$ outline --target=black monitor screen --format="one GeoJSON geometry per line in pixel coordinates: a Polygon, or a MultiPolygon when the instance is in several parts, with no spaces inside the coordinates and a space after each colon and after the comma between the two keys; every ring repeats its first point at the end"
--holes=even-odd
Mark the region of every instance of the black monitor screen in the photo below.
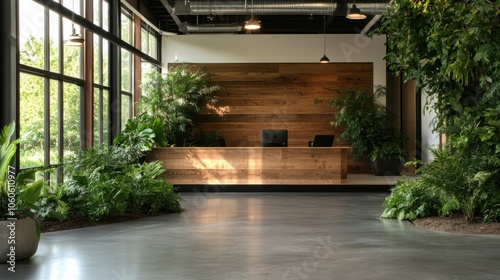
{"type": "Polygon", "coordinates": [[[286,130],[262,130],[261,133],[261,139],[262,147],[287,147],[288,145],[288,131],[286,130]]]}
{"type": "Polygon", "coordinates": [[[316,147],[332,147],[333,145],[334,139],[334,135],[316,135],[313,142],[313,146],[316,147]]]}

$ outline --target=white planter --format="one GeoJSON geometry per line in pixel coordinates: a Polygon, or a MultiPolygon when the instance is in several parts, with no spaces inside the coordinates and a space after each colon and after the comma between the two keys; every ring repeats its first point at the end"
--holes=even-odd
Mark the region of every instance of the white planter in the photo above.
{"type": "Polygon", "coordinates": [[[36,232],[36,222],[30,218],[24,218],[13,221],[0,221],[0,263],[5,263],[11,260],[11,257],[15,257],[16,261],[28,258],[32,256],[36,253],[38,246],[38,240],[36,232]]]}

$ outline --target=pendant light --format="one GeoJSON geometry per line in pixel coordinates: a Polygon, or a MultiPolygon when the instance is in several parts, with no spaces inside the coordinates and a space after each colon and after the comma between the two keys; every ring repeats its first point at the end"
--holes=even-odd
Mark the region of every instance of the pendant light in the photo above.
{"type": "Polygon", "coordinates": [[[330,61],[328,57],[326,55],[326,21],[325,16],[323,16],[324,22],[324,54],[322,58],[320,59],[320,63],[330,63],[330,61]]]}
{"type": "Polygon", "coordinates": [[[246,22],[244,28],[248,30],[255,30],[260,29],[260,21],[254,19],[253,17],[254,9],[254,5],[253,0],[252,1],[251,18],[250,20],[246,22]]]}
{"type": "Polygon", "coordinates": [[[82,35],[81,34],[77,34],[76,31],[74,23],[75,5],[75,1],[73,1],[73,6],[72,25],[72,33],[73,34],[69,35],[68,39],[64,41],[64,43],[66,46],[75,47],[83,47],[84,45],[84,39],[82,35]]]}
{"type": "Polygon", "coordinates": [[[347,14],[346,18],[353,20],[361,20],[366,19],[367,16],[361,13],[360,9],[356,7],[357,6],[353,4],[353,5],[349,10],[347,14]]]}

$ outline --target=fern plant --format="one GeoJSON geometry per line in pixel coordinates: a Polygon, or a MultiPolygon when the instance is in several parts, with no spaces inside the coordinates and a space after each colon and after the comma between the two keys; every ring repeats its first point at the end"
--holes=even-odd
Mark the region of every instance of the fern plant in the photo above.
{"type": "Polygon", "coordinates": [[[408,180],[405,176],[400,180],[398,180],[396,186],[391,191],[391,195],[385,199],[384,203],[385,209],[381,216],[383,218],[396,218],[400,220],[413,220],[417,218],[434,215],[437,215],[440,207],[440,201],[438,196],[430,189],[425,186],[422,180],[408,180]]]}

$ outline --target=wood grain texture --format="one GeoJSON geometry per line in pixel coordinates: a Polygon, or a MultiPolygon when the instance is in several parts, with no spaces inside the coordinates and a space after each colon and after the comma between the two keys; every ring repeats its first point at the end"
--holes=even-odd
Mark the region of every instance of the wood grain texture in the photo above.
{"type": "MultiPolygon", "coordinates": [[[[201,67],[213,76],[212,84],[222,86],[223,90],[218,93],[219,102],[215,107],[205,108],[199,113],[199,122],[201,129],[219,131],[224,138],[228,147],[259,147],[261,143],[260,137],[262,129],[288,129],[288,147],[307,147],[308,141],[312,140],[316,134],[334,134],[337,138],[343,132],[343,127],[335,127],[330,125],[336,110],[326,104],[318,105],[313,104],[316,98],[324,98],[335,97],[335,93],[325,88],[342,88],[373,87],[373,63],[332,63],[328,64],[312,63],[209,63],[207,64],[189,64],[196,68],[201,67]]],[[[367,161],[354,162],[349,151],[347,168],[350,173],[370,173],[367,161]]],[[[346,142],[335,142],[334,146],[346,146],[346,142]]]]}
{"type": "Polygon", "coordinates": [[[306,184],[323,185],[346,182],[347,176],[347,155],[349,147],[312,148],[306,147],[269,148],[255,147],[232,147],[220,148],[194,147],[174,147],[170,148],[157,148],[148,154],[146,160],[151,161],[157,160],[162,162],[166,172],[162,175],[165,180],[177,185],[228,184],[250,184],[254,185],[265,184],[284,184],[297,185],[306,184]]]}

